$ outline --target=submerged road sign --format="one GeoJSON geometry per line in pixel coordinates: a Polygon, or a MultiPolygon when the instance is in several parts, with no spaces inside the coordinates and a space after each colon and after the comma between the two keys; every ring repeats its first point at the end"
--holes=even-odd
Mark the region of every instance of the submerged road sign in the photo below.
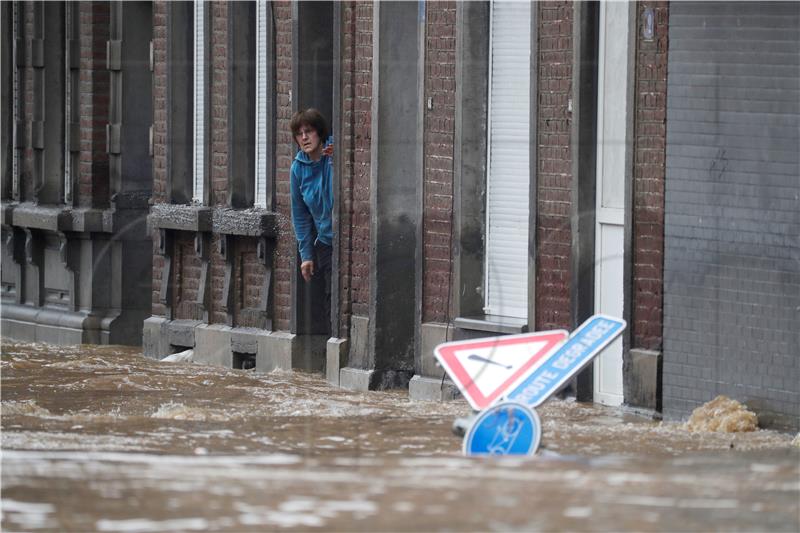
{"type": "Polygon", "coordinates": [[[506,400],[521,403],[533,408],[541,404],[557,391],[621,333],[626,328],[626,321],[603,315],[594,315],[573,332],[568,341],[564,344],[533,371],[526,376],[521,377],[511,388],[511,392],[507,394],[506,400]]]}
{"type": "Polygon", "coordinates": [[[489,406],[509,390],[511,385],[521,380],[562,343],[569,336],[565,330],[552,331],[450,342],[439,345],[433,352],[450,377],[474,409],[481,410],[489,406]]]}
{"type": "Polygon", "coordinates": [[[537,450],[541,437],[541,423],[537,413],[532,409],[518,403],[508,402],[501,402],[482,412],[470,427],[465,436],[463,444],[463,454],[468,455],[533,455],[537,450]]]}

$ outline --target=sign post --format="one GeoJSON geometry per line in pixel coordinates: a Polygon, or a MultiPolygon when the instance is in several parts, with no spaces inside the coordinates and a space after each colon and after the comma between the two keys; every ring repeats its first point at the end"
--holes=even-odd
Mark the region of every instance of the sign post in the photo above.
{"type": "Polygon", "coordinates": [[[570,335],[561,330],[446,343],[439,345],[433,353],[473,408],[481,412],[466,431],[462,450],[467,455],[533,455],[538,448],[541,436],[541,422],[534,408],[542,404],[560,389],[619,335],[624,331],[627,323],[623,320],[600,314],[591,317],[570,335]]]}

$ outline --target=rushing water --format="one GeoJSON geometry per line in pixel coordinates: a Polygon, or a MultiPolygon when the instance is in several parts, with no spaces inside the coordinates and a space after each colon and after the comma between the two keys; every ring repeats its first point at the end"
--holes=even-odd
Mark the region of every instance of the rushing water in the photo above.
{"type": "Polygon", "coordinates": [[[521,530],[800,531],[800,448],[791,444],[793,436],[765,430],[748,433],[691,433],[678,423],[663,423],[622,414],[617,410],[569,401],[552,401],[539,408],[544,433],[539,454],[533,458],[478,459],[461,457],[459,440],[450,431],[454,418],[470,413],[465,402],[438,403],[410,401],[404,391],[359,393],[330,387],[319,375],[278,371],[266,374],[183,363],[166,363],[143,358],[137,350],[119,347],[63,347],[5,342],[2,346],[2,531],[259,531],[288,529],[338,531],[521,530]]]}

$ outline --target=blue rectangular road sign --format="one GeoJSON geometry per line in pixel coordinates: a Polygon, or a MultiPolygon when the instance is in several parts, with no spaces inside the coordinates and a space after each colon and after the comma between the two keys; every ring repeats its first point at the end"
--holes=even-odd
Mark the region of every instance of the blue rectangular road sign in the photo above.
{"type": "Polygon", "coordinates": [[[518,402],[534,408],[545,401],[585,366],[626,328],[626,321],[604,315],[594,315],[582,324],[559,349],[551,355],[534,371],[511,388],[505,399],[509,401],[518,402]]]}

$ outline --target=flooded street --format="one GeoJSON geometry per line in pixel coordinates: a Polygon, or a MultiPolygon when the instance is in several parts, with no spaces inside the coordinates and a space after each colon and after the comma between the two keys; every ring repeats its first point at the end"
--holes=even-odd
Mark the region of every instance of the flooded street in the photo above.
{"type": "Polygon", "coordinates": [[[143,358],[137,349],[118,347],[58,347],[4,342],[2,346],[2,531],[266,531],[283,530],[368,531],[555,531],[710,531],[800,531],[800,448],[792,444],[793,435],[763,430],[750,433],[689,433],[678,423],[663,423],[623,414],[617,410],[565,400],[553,400],[538,409],[544,432],[539,455],[530,459],[481,459],[461,457],[461,440],[450,433],[453,420],[470,412],[467,402],[435,403],[409,401],[405,391],[359,393],[330,387],[320,375],[280,372],[265,374],[184,363],[166,363],[143,358]]]}

